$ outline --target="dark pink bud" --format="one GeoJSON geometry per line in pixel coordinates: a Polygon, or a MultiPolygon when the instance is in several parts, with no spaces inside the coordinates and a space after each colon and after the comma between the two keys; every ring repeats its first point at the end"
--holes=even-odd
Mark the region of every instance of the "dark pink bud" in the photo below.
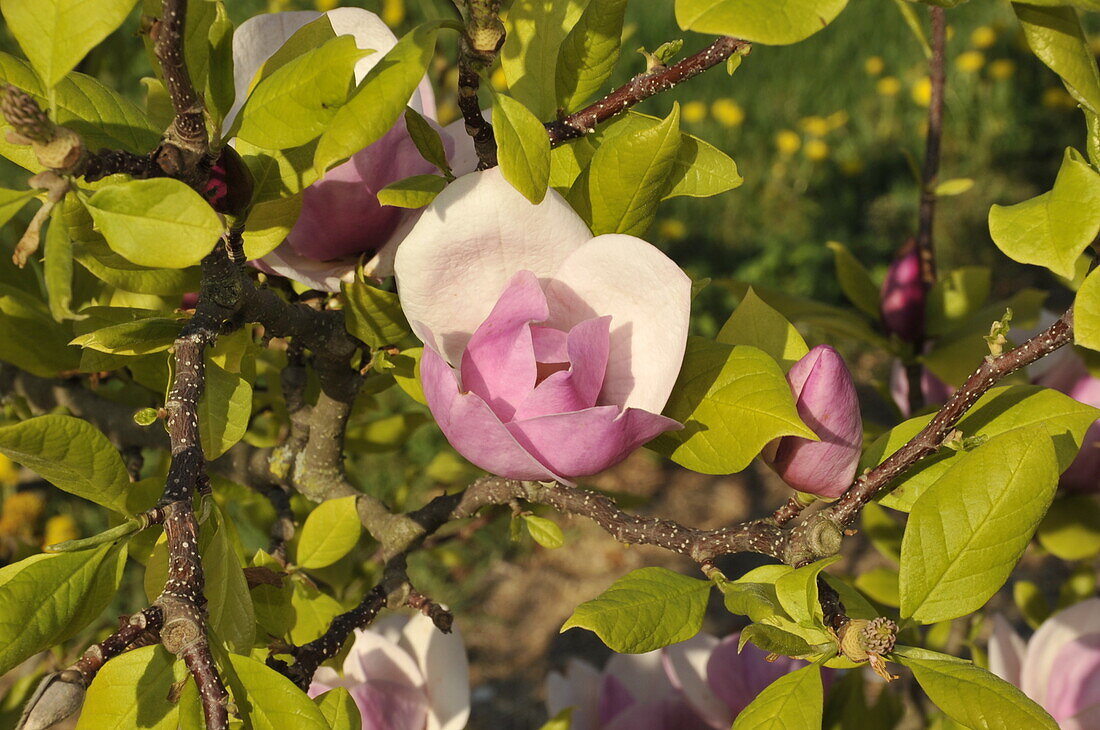
{"type": "Polygon", "coordinates": [[[232,215],[242,214],[250,202],[253,192],[252,175],[238,153],[231,147],[225,146],[210,171],[210,176],[203,192],[204,196],[213,208],[220,213],[232,215]]]}
{"type": "Polygon", "coordinates": [[[881,292],[881,307],[882,315],[887,331],[897,335],[902,339],[909,342],[917,342],[923,337],[926,299],[926,291],[922,281],[920,255],[914,239],[909,239],[899,251],[889,268],[881,292]]]}
{"type": "Polygon", "coordinates": [[[800,418],[820,438],[819,442],[789,435],[770,443],[763,455],[766,463],[789,485],[797,490],[828,498],[839,497],[853,481],[860,457],[863,433],[860,408],[853,380],[840,354],[831,346],[821,345],[812,350],[791,368],[787,376],[800,418]]]}
{"type": "Polygon", "coordinates": [[[194,309],[198,302],[199,296],[199,292],[189,292],[182,295],[180,307],[183,309],[194,309]]]}

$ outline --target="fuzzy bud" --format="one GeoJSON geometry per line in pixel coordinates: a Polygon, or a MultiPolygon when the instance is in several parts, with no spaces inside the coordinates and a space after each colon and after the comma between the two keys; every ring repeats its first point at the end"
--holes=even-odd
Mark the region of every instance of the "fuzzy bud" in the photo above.
{"type": "Polygon", "coordinates": [[[83,704],[86,693],[83,677],[78,672],[67,670],[48,674],[40,682],[34,694],[27,703],[16,730],[45,730],[79,712],[83,704]]]}

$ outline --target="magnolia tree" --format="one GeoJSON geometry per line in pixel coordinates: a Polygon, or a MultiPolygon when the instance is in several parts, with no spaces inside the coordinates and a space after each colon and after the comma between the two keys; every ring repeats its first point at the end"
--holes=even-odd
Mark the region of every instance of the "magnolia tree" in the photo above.
{"type": "Polygon", "coordinates": [[[753,46],[796,44],[835,20],[846,0],[675,0],[676,22],[692,36],[643,53],[627,84],[607,88],[620,55],[626,0],[458,0],[452,18],[420,24],[399,39],[375,14],[355,8],[257,15],[234,28],[222,0],[143,0],[142,32],[154,67],[143,107],[74,67],[132,13],[135,0],[0,0],[0,12],[27,60],[1,53],[3,156],[26,171],[27,189],[0,190],[0,220],[21,233],[0,289],[0,452],[53,486],[97,505],[102,531],[33,550],[8,550],[0,575],[0,675],[51,649],[11,690],[26,730],[77,720],[77,728],[363,728],[458,730],[468,723],[470,692],[465,650],[451,612],[417,578],[409,559],[507,520],[547,548],[564,543],[553,512],[588,518],[623,543],[657,546],[695,562],[695,576],[650,566],[618,577],[604,593],[574,608],[563,628],[593,631],[615,654],[603,670],[576,660],[548,679],[549,729],[894,727],[906,706],[908,727],[1100,728],[1100,614],[1092,562],[1100,550],[1100,383],[1089,370],[1100,341],[1100,273],[1089,273],[1100,224],[1100,79],[1078,15],[1096,0],[1012,6],[1031,50],[1062,82],[1083,113],[1083,150],[1067,149],[1050,192],[989,211],[989,234],[1005,256],[1061,276],[1066,312],[1040,311],[1041,291],[989,303],[988,269],[937,270],[933,232],[939,182],[947,0],[903,8],[927,39],[931,86],[919,216],[880,288],[849,250],[834,244],[837,278],[852,307],[828,306],[726,279],[739,304],[714,339],[691,335],[692,298],[704,286],[644,238],[663,199],[723,195],[742,183],[731,157],[681,128],[678,106],[661,119],[634,107],[705,72],[733,74],[753,46]],[[759,457],[795,491],[772,511],[712,531],[624,511],[611,496],[580,485],[642,447],[701,474],[736,474],[759,457]],[[374,493],[357,488],[347,467],[364,449],[400,447],[429,413],[453,449],[486,474],[455,485],[437,458],[402,478],[435,489],[374,493]],[[886,430],[863,424],[856,384],[840,352],[872,351],[892,361],[900,419],[886,430]],[[1070,564],[1055,614],[1032,583],[1015,583],[1019,612],[982,616],[1037,534],[1043,550],[1070,564]],[[459,124],[441,127],[426,71],[437,54],[457,65],[459,124]],[[830,567],[857,529],[868,533],[889,567],[842,575],[830,567]],[[700,633],[712,593],[744,627],[731,637],[700,633]],[[743,575],[722,573],[730,554],[754,553],[771,560],[743,575]],[[508,91],[482,83],[499,67],[508,91]],[[147,596],[119,588],[136,574],[147,596]],[[797,326],[829,341],[809,346],[797,326]]]}

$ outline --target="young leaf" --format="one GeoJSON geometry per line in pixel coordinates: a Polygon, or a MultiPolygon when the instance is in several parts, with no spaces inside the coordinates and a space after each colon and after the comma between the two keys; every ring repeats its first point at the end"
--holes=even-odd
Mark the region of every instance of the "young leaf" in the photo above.
{"type": "Polygon", "coordinates": [[[200,549],[205,577],[204,595],[207,599],[207,612],[210,623],[219,639],[226,642],[234,652],[246,653],[251,650],[255,633],[256,620],[248,585],[230,533],[231,527],[221,508],[214,506],[212,517],[202,527],[200,535],[200,549]]]}
{"type": "Polygon", "coordinates": [[[203,97],[207,111],[214,120],[215,126],[219,126],[233,102],[235,94],[233,75],[232,36],[234,28],[222,0],[206,0],[205,2],[188,4],[184,34],[184,50],[188,71],[194,85],[203,97]]]}
{"type": "Polygon", "coordinates": [[[174,684],[190,677],[185,664],[160,646],[149,646],[126,652],[108,662],[95,676],[89,688],[76,730],[97,730],[104,727],[121,728],[148,728],[154,730],[176,730],[179,720],[180,703],[173,702],[170,697],[174,684]]]}
{"type": "Polygon", "coordinates": [[[649,567],[636,570],[621,578],[597,598],[579,605],[562,627],[562,632],[574,627],[585,628],[595,632],[608,647],[619,653],[643,653],[692,638],[701,628],[711,584],[707,581],[687,577],[662,568],[649,567]]]}
{"type": "Polygon", "coordinates": [[[251,414],[253,390],[248,380],[237,373],[230,372],[208,358],[205,368],[205,390],[198,403],[199,429],[205,457],[210,460],[218,458],[241,439],[247,431],[251,414]]]}
{"type": "Polygon", "coordinates": [[[561,547],[564,543],[564,536],[560,527],[551,520],[533,515],[524,515],[523,519],[529,533],[534,541],[541,546],[548,549],[555,549],[561,547]]]}
{"type": "Polygon", "coordinates": [[[315,569],[325,567],[334,563],[349,553],[358,542],[361,532],[361,524],[356,507],[356,497],[354,495],[337,499],[327,500],[316,507],[307,518],[302,530],[297,552],[297,564],[306,569],[315,569]]]}
{"type": "Polygon", "coordinates": [[[676,0],[675,9],[677,21],[682,29],[701,33],[727,35],[766,45],[785,45],[801,41],[825,27],[845,8],[848,0],[676,0]]]}
{"type": "Polygon", "coordinates": [[[964,193],[971,189],[974,184],[974,180],[970,178],[953,178],[939,183],[935,188],[934,192],[937,197],[946,197],[959,195],[964,193]]]}
{"type": "Polygon", "coordinates": [[[420,380],[420,363],[423,352],[422,346],[405,350],[398,355],[389,357],[395,366],[391,372],[398,386],[416,402],[427,405],[420,380]]]}
{"type": "Polygon", "coordinates": [[[684,430],[665,434],[650,443],[653,448],[692,470],[710,474],[728,474],[743,470],[769,441],[784,435],[794,435],[817,440],[816,436],[798,417],[789,385],[775,360],[762,351],[748,346],[732,346],[690,336],[682,369],[664,414],[684,424],[684,430]]]}
{"type": "Polygon", "coordinates": [[[353,698],[347,689],[343,687],[336,687],[315,697],[314,702],[318,707],[332,730],[361,730],[362,724],[360,712],[353,698]]]}
{"type": "Polygon", "coordinates": [[[998,248],[1010,258],[1021,263],[1044,266],[1060,276],[1072,279],[1077,258],[1096,238],[1100,230],[1100,176],[1076,150],[1068,147],[1052,190],[1029,200],[1010,206],[992,205],[989,216],[990,233],[998,248]]]}
{"type": "Polygon", "coordinates": [[[557,107],[568,112],[577,109],[601,87],[611,74],[619,58],[626,0],[590,0],[579,19],[563,40],[558,54],[555,81],[557,96],[557,107]]]}
{"type": "Polygon", "coordinates": [[[79,63],[88,52],[102,41],[123,22],[137,0],[99,0],[93,3],[64,0],[0,0],[0,9],[8,26],[33,66],[48,87],[54,86],[79,63]]]}
{"type": "Polygon", "coordinates": [[[178,319],[166,317],[148,317],[109,325],[81,334],[72,340],[71,344],[106,353],[128,356],[143,355],[166,351],[179,335],[183,322],[178,319]]]}
{"type": "Polygon", "coordinates": [[[331,730],[321,711],[305,693],[297,688],[290,680],[261,662],[246,656],[231,654],[229,658],[232,670],[226,672],[234,700],[242,716],[256,730],[284,730],[291,728],[298,730],[331,730]]]}
{"type": "Polygon", "coordinates": [[[60,321],[74,317],[71,310],[72,294],[73,259],[72,240],[62,210],[59,206],[51,213],[50,222],[46,232],[43,273],[47,291],[49,306],[55,320],[60,321]]]}
{"type": "Polygon", "coordinates": [[[507,181],[534,204],[540,203],[545,196],[548,186],[551,165],[549,137],[539,119],[519,102],[502,94],[493,93],[493,125],[498,147],[497,154],[502,173],[507,181]]]}
{"type": "Polygon", "coordinates": [[[0,227],[6,225],[23,207],[26,203],[36,195],[36,191],[32,190],[26,190],[22,191],[14,190],[0,189],[0,227]]]}
{"type": "Polygon", "coordinates": [[[514,0],[508,10],[506,39],[501,51],[501,64],[510,94],[543,120],[551,118],[556,110],[556,85],[555,76],[560,47],[568,32],[577,23],[589,0],[514,0]]]}
{"type": "Polygon", "coordinates": [[[80,360],[80,349],[68,346],[70,333],[67,327],[63,327],[53,320],[44,302],[18,289],[0,283],[0,359],[41,377],[52,378],[61,372],[78,368],[80,360]],[[27,337],[28,332],[36,333],[34,337],[27,337]]]}
{"type": "Polygon", "coordinates": [[[1100,270],[1095,270],[1088,275],[1075,297],[1074,326],[1075,344],[1094,350],[1100,350],[1100,270]]]}
{"type": "Polygon", "coordinates": [[[732,730],[798,730],[806,728],[817,728],[821,726],[823,711],[823,690],[820,665],[811,664],[781,677],[766,688],[743,710],[738,714],[732,730]]]}
{"type": "Polygon", "coordinates": [[[986,304],[991,290],[991,271],[988,267],[968,266],[940,273],[929,292],[926,307],[926,331],[931,335],[945,335],[963,324],[986,304]]]}
{"type": "Polygon", "coordinates": [[[739,650],[743,648],[746,643],[750,642],[767,653],[795,657],[813,654],[815,650],[804,638],[769,624],[754,623],[740,631],[739,650]]]}
{"type": "Polygon", "coordinates": [[[201,196],[181,181],[167,178],[134,180],[101,188],[86,201],[86,206],[110,247],[133,263],[156,268],[183,268],[197,264],[212,249],[225,229],[221,219],[201,196]]]}
{"type": "Polygon", "coordinates": [[[823,626],[823,612],[818,597],[817,578],[823,569],[839,560],[839,556],[832,556],[801,567],[787,573],[775,581],[776,595],[787,614],[798,623],[810,626],[823,626]]]}
{"type": "Polygon", "coordinates": [[[876,321],[881,317],[880,296],[879,288],[875,285],[863,264],[855,258],[844,244],[832,240],[826,244],[833,252],[837,279],[842,291],[852,304],[876,321]]]}
{"type": "Polygon", "coordinates": [[[547,721],[539,730],[570,730],[572,723],[572,715],[575,707],[567,707],[558,713],[552,718],[547,721]]]}
{"type": "Polygon", "coordinates": [[[716,338],[717,342],[733,345],[748,345],[762,350],[777,360],[784,371],[789,370],[792,365],[808,353],[808,347],[799,332],[781,315],[766,303],[750,288],[736,309],[720,330],[716,338]]]}
{"type": "Polygon", "coordinates": [[[346,303],[345,316],[345,326],[349,332],[372,348],[378,348],[398,342],[409,333],[408,325],[400,306],[397,295],[374,287],[360,281],[343,284],[341,288],[346,303]]]}
{"type": "Polygon", "coordinates": [[[104,435],[87,421],[67,415],[43,415],[0,428],[0,453],[31,469],[44,479],[63,490],[125,514],[126,495],[131,482],[120,456],[104,435]]]}
{"type": "Polygon", "coordinates": [[[966,727],[994,730],[1015,730],[1022,727],[1057,730],[1058,726],[1049,714],[1015,687],[989,672],[971,664],[957,661],[920,658],[895,652],[896,661],[910,669],[930,699],[951,718],[966,727]]]}
{"type": "Polygon", "coordinates": [[[962,616],[978,609],[1001,587],[1025,549],[1053,497],[1057,484],[1058,468],[1055,450],[1041,425],[1006,433],[963,455],[914,505],[903,539],[900,576],[901,616],[927,624],[962,616]]]}
{"type": "Polygon", "coordinates": [[[433,174],[425,174],[411,176],[394,182],[387,185],[377,192],[378,201],[381,205],[412,209],[420,208],[429,204],[447,186],[446,178],[433,174]]]}
{"type": "Polygon", "coordinates": [[[1034,4],[1013,3],[1013,7],[1029,45],[1037,57],[1060,77],[1071,95],[1093,114],[1100,114],[1100,73],[1082,26],[1078,11],[1072,7],[1038,7],[1034,4]]]}
{"type": "Polygon", "coordinates": [[[424,117],[411,107],[406,107],[405,112],[405,121],[406,129],[421,155],[425,160],[435,165],[449,180],[453,179],[444,144],[437,130],[426,121],[424,117]]]}

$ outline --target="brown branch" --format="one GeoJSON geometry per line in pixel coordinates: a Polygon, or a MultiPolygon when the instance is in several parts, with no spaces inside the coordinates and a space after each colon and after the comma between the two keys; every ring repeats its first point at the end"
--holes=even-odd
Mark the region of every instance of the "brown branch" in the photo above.
{"type": "Polygon", "coordinates": [[[720,37],[707,47],[671,66],[657,72],[635,76],[631,81],[585,108],[546,125],[552,146],[556,146],[589,133],[598,125],[625,111],[636,104],[655,95],[672,89],[681,83],[723,62],[735,53],[747,53],[750,47],[749,42],[729,37],[720,37]]]}
{"type": "Polygon", "coordinates": [[[194,186],[202,185],[208,172],[203,163],[210,147],[206,127],[204,102],[194,88],[185,60],[184,30],[186,23],[187,0],[163,0],[162,17],[153,24],[151,31],[154,52],[161,66],[165,85],[176,113],[154,157],[166,174],[183,179],[194,186]]]}
{"type": "Polygon", "coordinates": [[[460,41],[459,54],[458,105],[463,115],[467,134],[472,138],[479,161],[478,170],[488,169],[497,165],[496,143],[492,125],[483,117],[478,99],[481,77],[492,66],[505,39],[505,29],[499,18],[500,0],[469,0],[466,4],[466,17],[465,32],[460,41]]]}

